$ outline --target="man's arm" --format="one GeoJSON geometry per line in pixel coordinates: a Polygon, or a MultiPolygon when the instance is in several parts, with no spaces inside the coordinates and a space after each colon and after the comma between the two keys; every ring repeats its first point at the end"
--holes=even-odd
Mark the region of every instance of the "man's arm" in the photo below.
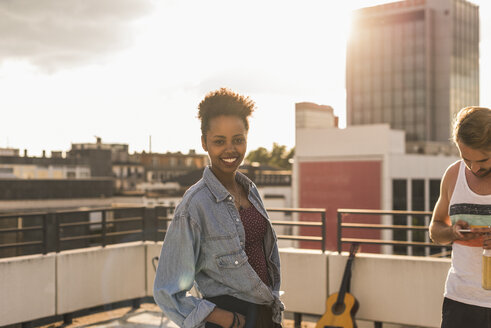
{"type": "Polygon", "coordinates": [[[459,220],[452,226],[448,211],[451,197],[458,176],[459,162],[457,162],[447,169],[443,177],[440,188],[440,195],[434,209],[429,229],[430,239],[437,244],[449,244],[456,240],[469,240],[479,237],[479,234],[473,233],[461,233],[460,230],[470,228],[469,224],[465,221],[459,220]]]}

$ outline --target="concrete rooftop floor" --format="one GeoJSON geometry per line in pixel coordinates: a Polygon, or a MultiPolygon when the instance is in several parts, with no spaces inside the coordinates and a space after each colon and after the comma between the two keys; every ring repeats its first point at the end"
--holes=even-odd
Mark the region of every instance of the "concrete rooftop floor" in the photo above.
{"type": "MultiPolygon", "coordinates": [[[[69,328],[79,327],[94,328],[117,327],[132,328],[177,328],[178,326],[164,316],[157,305],[149,303],[143,303],[137,310],[130,307],[124,307],[116,309],[73,318],[72,324],[66,325],[61,321],[42,326],[42,328],[56,328],[60,327],[69,328]]],[[[315,328],[315,322],[302,322],[302,328],[315,328]]],[[[284,320],[283,328],[293,328],[293,320],[284,320]]]]}
{"type": "MultiPolygon", "coordinates": [[[[72,328],[76,327],[95,328],[115,327],[130,328],[177,328],[179,327],[167,318],[163,316],[159,308],[156,304],[148,303],[142,303],[139,309],[134,309],[130,306],[73,318],[72,324],[66,325],[61,321],[41,326],[41,328],[72,328]]],[[[302,328],[315,328],[317,317],[308,316],[304,316],[302,323],[302,328]]],[[[374,327],[373,322],[370,322],[357,320],[357,326],[360,328],[370,328],[374,327]]],[[[283,328],[293,328],[294,324],[293,320],[289,320],[287,315],[285,315],[286,318],[283,323],[283,328]]],[[[384,324],[383,328],[399,328],[399,325],[384,324]]]]}

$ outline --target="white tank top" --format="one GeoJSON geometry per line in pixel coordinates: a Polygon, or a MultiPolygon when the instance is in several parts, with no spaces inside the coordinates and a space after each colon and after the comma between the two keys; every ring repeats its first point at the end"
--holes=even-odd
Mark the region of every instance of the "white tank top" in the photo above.
{"type": "MultiPolygon", "coordinates": [[[[453,242],[452,251],[452,258],[451,267],[448,273],[444,296],[453,300],[468,304],[491,308],[491,291],[482,288],[482,238],[466,242],[459,241],[453,242]]],[[[452,224],[461,219],[468,222],[472,226],[487,226],[491,225],[491,194],[487,195],[479,195],[472,191],[468,185],[465,175],[465,164],[461,160],[457,181],[449,205],[449,213],[452,224]]]]}

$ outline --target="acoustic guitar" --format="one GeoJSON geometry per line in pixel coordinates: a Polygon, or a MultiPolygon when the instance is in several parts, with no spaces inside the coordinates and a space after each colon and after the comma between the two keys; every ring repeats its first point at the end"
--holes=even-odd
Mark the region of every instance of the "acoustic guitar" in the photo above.
{"type": "Polygon", "coordinates": [[[353,295],[349,293],[349,288],[351,276],[351,269],[352,263],[359,246],[358,244],[352,244],[350,250],[349,258],[346,264],[339,292],[330,295],[326,302],[326,312],[316,324],[316,328],[357,328],[355,318],[354,318],[359,306],[358,302],[353,295]]]}

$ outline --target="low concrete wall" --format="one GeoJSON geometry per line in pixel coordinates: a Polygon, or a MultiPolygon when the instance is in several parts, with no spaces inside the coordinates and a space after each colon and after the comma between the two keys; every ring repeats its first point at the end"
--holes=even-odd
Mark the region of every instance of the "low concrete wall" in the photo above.
{"type": "MultiPolygon", "coordinates": [[[[0,326],[28,321],[124,300],[152,296],[155,273],[152,263],[152,258],[160,255],[162,243],[144,242],[122,244],[66,251],[57,254],[39,255],[0,259],[0,326]]],[[[426,327],[439,327],[444,283],[451,260],[417,257],[364,254],[358,254],[354,260],[350,290],[360,303],[357,319],[426,327]]],[[[322,253],[317,250],[280,249],[283,299],[287,311],[321,315],[325,313],[325,303],[328,295],[339,290],[348,254],[322,253]]]]}
{"type": "MultiPolygon", "coordinates": [[[[441,310],[445,280],[450,264],[450,260],[420,257],[367,254],[358,254],[353,263],[351,286],[351,292],[361,304],[356,316],[357,319],[403,324],[426,327],[440,327],[441,310]]],[[[331,253],[329,257],[329,290],[333,293],[339,290],[348,254],[331,253]]]]}
{"type": "Polygon", "coordinates": [[[284,293],[281,298],[285,305],[287,311],[303,313],[317,314],[322,315],[325,311],[325,304],[328,294],[328,253],[322,253],[317,250],[312,250],[285,248],[280,249],[281,271],[282,280],[281,289],[284,293]]]}
{"type": "Polygon", "coordinates": [[[57,313],[62,314],[105,304],[146,296],[145,255],[145,245],[141,242],[136,242],[100,247],[88,248],[62,252],[58,254],[57,268],[58,280],[57,291],[57,313]]]}
{"type": "Polygon", "coordinates": [[[55,291],[56,285],[55,262],[56,254],[48,254],[46,255],[35,255],[0,259],[0,326],[23,322],[51,316],[55,315],[55,291]]]}

